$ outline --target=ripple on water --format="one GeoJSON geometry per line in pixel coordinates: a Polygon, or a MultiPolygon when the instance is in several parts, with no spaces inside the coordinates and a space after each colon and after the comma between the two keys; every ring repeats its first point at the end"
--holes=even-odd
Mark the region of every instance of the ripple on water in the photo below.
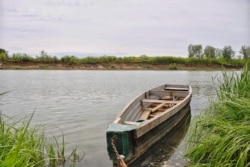
{"type": "MultiPolygon", "coordinates": [[[[25,71],[19,70],[0,70],[1,75],[0,80],[1,85],[0,92],[12,91],[0,97],[0,109],[2,113],[19,118],[30,115],[35,110],[35,114],[32,123],[45,125],[49,135],[60,136],[63,132],[66,142],[71,146],[77,145],[79,149],[85,151],[85,157],[80,166],[90,167],[109,166],[112,164],[107,155],[105,133],[109,123],[111,123],[119,112],[134,98],[141,92],[164,83],[185,84],[190,84],[193,88],[193,97],[191,103],[191,110],[192,116],[199,114],[201,109],[207,104],[209,98],[214,95],[214,84],[211,78],[219,74],[218,72],[200,71],[59,71],[47,70],[49,71],[29,70],[25,71]]],[[[162,139],[163,145],[161,148],[163,151],[148,152],[149,156],[149,160],[145,160],[140,166],[144,163],[147,167],[150,163],[164,165],[175,165],[182,164],[181,154],[172,154],[179,151],[183,151],[183,148],[176,146],[167,152],[168,145],[162,139]],[[150,155],[155,155],[159,155],[150,159],[150,155]]]]}

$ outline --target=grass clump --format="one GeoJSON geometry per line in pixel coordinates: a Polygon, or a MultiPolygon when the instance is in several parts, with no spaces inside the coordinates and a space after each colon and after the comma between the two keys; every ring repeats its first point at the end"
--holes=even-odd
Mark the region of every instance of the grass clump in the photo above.
{"type": "Polygon", "coordinates": [[[169,70],[177,70],[177,67],[175,62],[174,64],[170,64],[169,66],[169,70]]]}
{"type": "Polygon", "coordinates": [[[190,135],[188,145],[187,157],[190,161],[189,166],[203,166],[212,167],[216,166],[218,167],[222,166],[233,167],[246,167],[250,166],[250,73],[248,68],[246,65],[241,73],[230,73],[232,74],[223,73],[222,79],[218,79],[219,83],[219,87],[217,91],[217,99],[211,102],[210,106],[206,109],[205,113],[197,117],[190,131],[190,135]]]}
{"type": "Polygon", "coordinates": [[[54,138],[50,141],[45,138],[45,134],[40,132],[39,128],[30,128],[30,124],[33,114],[28,120],[24,120],[15,123],[11,122],[9,117],[0,114],[0,167],[29,167],[33,166],[38,167],[43,167],[47,166],[51,167],[62,166],[68,161],[73,167],[76,162],[78,158],[76,153],[76,149],[73,150],[71,156],[66,157],[64,152],[65,150],[64,139],[62,136],[62,142],[59,144],[58,140],[54,138]]]}

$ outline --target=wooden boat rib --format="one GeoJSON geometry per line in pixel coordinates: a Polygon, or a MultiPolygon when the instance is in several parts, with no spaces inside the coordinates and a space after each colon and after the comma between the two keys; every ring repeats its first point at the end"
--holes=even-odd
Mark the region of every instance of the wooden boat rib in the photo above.
{"type": "Polygon", "coordinates": [[[115,145],[117,151],[125,157],[124,161],[128,164],[135,160],[155,143],[168,133],[173,127],[180,122],[182,118],[186,115],[187,111],[187,105],[189,108],[189,104],[191,100],[192,92],[191,86],[187,85],[176,85],[164,84],[143,93],[136,98],[130,103],[126,106],[124,110],[118,115],[114,122],[110,124],[108,129],[106,133],[107,143],[107,147],[110,159],[116,164],[118,159],[117,154],[114,150],[113,146],[115,145]],[[116,139],[114,144],[112,142],[114,138],[116,139]]]}

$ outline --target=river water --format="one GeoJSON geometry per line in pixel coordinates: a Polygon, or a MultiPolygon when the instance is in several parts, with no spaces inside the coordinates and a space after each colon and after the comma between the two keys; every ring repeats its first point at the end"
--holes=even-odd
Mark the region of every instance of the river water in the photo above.
{"type": "MultiPolygon", "coordinates": [[[[207,106],[209,99],[215,95],[215,90],[213,78],[221,75],[221,71],[88,71],[74,70],[70,71],[58,70],[0,70],[0,93],[9,91],[0,97],[0,112],[18,119],[28,117],[35,111],[35,114],[32,120],[32,124],[39,125],[44,125],[48,136],[60,136],[63,132],[67,145],[67,149],[77,146],[80,151],[84,153],[84,157],[78,166],[91,167],[107,167],[112,166],[112,162],[109,160],[106,148],[105,132],[109,123],[111,123],[119,112],[134,98],[142,92],[151,88],[165,83],[178,84],[185,84],[192,85],[193,93],[191,104],[191,113],[192,117],[199,114],[203,108],[207,106]]],[[[157,164],[163,164],[171,166],[182,166],[186,163],[182,157],[184,153],[184,142],[180,141],[185,137],[177,135],[175,147],[171,154],[163,151],[161,154],[168,154],[168,158],[158,159],[157,164]]],[[[156,164],[152,161],[144,161],[140,164],[148,166],[156,164]]],[[[156,152],[148,152],[149,155],[154,155],[156,152]]]]}

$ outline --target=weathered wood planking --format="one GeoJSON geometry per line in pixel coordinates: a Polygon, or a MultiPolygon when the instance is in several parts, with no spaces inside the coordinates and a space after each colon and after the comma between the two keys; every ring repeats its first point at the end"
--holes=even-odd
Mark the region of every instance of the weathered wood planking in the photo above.
{"type": "Polygon", "coordinates": [[[144,120],[148,119],[149,116],[151,112],[151,110],[147,109],[145,109],[139,119],[140,120],[144,120]]]}
{"type": "Polygon", "coordinates": [[[173,90],[184,91],[188,91],[189,89],[190,88],[186,88],[174,87],[165,87],[165,90],[173,90]]]}
{"type": "Polygon", "coordinates": [[[151,112],[154,112],[161,108],[168,103],[162,103],[156,106],[156,107],[151,110],[151,112]]]}
{"type": "Polygon", "coordinates": [[[182,102],[180,101],[166,100],[161,100],[147,99],[142,99],[142,102],[145,103],[171,103],[176,104],[182,102]]]}

